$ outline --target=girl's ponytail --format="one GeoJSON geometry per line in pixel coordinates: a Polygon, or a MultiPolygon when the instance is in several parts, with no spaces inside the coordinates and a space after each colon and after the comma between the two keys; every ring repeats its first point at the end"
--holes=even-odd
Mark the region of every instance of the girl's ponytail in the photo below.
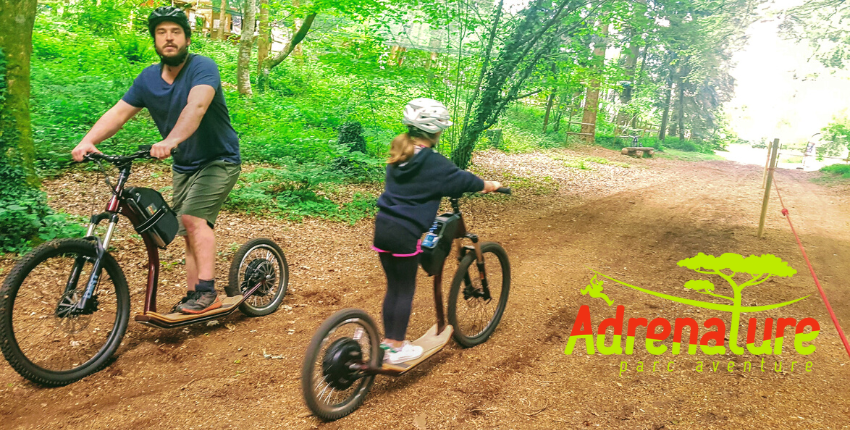
{"type": "Polygon", "coordinates": [[[413,126],[408,126],[408,132],[397,135],[392,141],[390,149],[390,156],[387,163],[397,165],[405,162],[412,158],[415,153],[415,144],[414,139],[429,142],[431,147],[436,143],[438,139],[437,133],[429,133],[417,128],[413,126]]]}

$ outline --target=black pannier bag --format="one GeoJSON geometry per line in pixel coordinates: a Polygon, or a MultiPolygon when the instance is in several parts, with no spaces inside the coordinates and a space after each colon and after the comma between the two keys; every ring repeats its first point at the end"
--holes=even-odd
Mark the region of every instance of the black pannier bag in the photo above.
{"type": "Polygon", "coordinates": [[[421,243],[422,254],[420,258],[420,263],[423,269],[431,276],[438,274],[441,270],[445,260],[451,251],[451,247],[460,222],[460,215],[451,213],[447,213],[436,217],[433,225],[421,243]]]}
{"type": "Polygon", "coordinates": [[[164,249],[172,242],[179,228],[177,217],[159,192],[150,188],[136,187],[129,187],[124,190],[125,201],[139,217],[138,224],[134,225],[135,231],[141,235],[147,233],[158,247],[164,249]]]}

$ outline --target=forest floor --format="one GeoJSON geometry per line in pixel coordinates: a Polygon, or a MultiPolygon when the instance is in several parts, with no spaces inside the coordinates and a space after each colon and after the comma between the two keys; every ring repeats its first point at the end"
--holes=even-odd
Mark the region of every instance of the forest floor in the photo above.
{"type": "MultiPolygon", "coordinates": [[[[214,326],[198,325],[172,330],[150,328],[132,321],[142,304],[146,255],[125,222],[113,251],[129,281],[133,307],[130,326],[113,363],[100,372],[62,388],[44,388],[22,379],[4,360],[0,365],[0,419],[3,428],[121,428],[520,429],[583,428],[652,429],[765,428],[834,429],[850,427],[850,363],[773,192],[763,238],[756,237],[763,192],[761,167],[725,161],[687,162],[661,158],[633,159],[595,146],[513,155],[490,151],[475,155],[473,170],[489,179],[503,179],[515,195],[468,198],[461,201],[468,227],[485,240],[500,242],[511,256],[512,282],[507,309],[495,333],[486,343],[466,350],[453,342],[427,362],[399,378],[379,376],[361,408],[343,419],[325,424],[311,414],[303,402],[299,380],[304,351],[320,322],[343,307],[365,308],[378,322],[385,283],[377,257],[369,247],[373,227],[370,219],[351,225],[313,220],[297,223],[223,212],[218,221],[218,281],[223,284],[234,249],[251,237],[270,237],[284,249],[290,270],[289,290],[279,311],[261,319],[234,314],[214,326]],[[582,340],[570,356],[563,353],[581,305],[589,305],[595,326],[615,314],[616,304],[625,306],[625,318],[694,318],[700,323],[717,316],[729,324],[729,314],[680,304],[606,282],[604,290],[615,306],[581,293],[596,271],[629,284],[695,300],[706,298],[682,287],[688,279],[710,279],[676,264],[698,254],[776,255],[798,271],[792,278],[775,278],[745,291],[744,305],[767,305],[810,295],[807,299],[781,309],[743,315],[739,345],[745,345],[747,319],[758,318],[760,331],[765,318],[815,318],[821,326],[814,354],[798,355],[788,335],[781,355],[683,353],[652,355],[645,350],[645,332],[639,330],[633,355],[587,354],[582,340]]],[[[850,186],[813,181],[822,174],[782,169],[776,173],[783,200],[839,320],[850,330],[850,287],[847,280],[850,252],[850,186]]],[[[94,173],[75,170],[44,184],[54,207],[84,216],[104,199],[94,173]]],[[[161,303],[169,304],[182,294],[182,245],[179,240],[162,254],[161,303]]],[[[421,272],[408,337],[416,338],[435,322],[430,279],[421,272]]],[[[142,165],[132,182],[159,189],[170,185],[170,172],[163,164],[142,165]]],[[[715,276],[716,292],[729,295],[728,286],[715,276]]],[[[0,260],[0,274],[7,274],[14,261],[0,260]]]]}

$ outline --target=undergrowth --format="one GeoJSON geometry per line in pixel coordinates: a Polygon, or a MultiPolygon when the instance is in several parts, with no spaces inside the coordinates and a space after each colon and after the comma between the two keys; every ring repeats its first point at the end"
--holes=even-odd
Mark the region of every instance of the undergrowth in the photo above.
{"type": "Polygon", "coordinates": [[[831,183],[844,183],[850,180],[850,164],[834,164],[822,167],[819,171],[825,174],[820,177],[812,180],[814,181],[828,184],[831,183]]]}

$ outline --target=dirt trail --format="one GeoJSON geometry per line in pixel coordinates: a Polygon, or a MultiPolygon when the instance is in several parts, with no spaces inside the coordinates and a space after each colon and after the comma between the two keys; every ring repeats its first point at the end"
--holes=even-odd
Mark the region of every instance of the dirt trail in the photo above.
{"type": "MultiPolygon", "coordinates": [[[[377,259],[368,248],[372,226],[364,221],[352,226],[309,221],[299,225],[224,213],[220,221],[220,280],[234,246],[252,236],[272,237],[283,247],[290,265],[291,288],[280,311],[265,318],[228,317],[215,327],[197,326],[168,331],[132,324],[114,362],[106,369],[70,386],[46,390],[21,379],[4,361],[0,366],[0,419],[6,428],[325,428],[329,429],[418,428],[413,420],[424,415],[427,428],[620,428],[624,429],[785,428],[850,428],[850,365],[773,193],[764,238],[755,238],[762,195],[760,168],[727,162],[689,163],[662,159],[632,160],[596,147],[525,155],[484,154],[476,159],[477,172],[498,175],[514,186],[516,196],[468,199],[462,204],[472,230],[485,239],[500,242],[510,254],[513,279],[508,307],[499,328],[486,344],[465,350],[452,343],[432,359],[402,378],[379,377],[362,408],[335,423],[323,423],[311,416],[301,400],[299,378],[304,349],[320,321],[342,307],[361,307],[378,318],[384,285],[377,259]],[[812,294],[809,298],[788,307],[742,317],[817,318],[821,330],[815,354],[800,357],[788,341],[781,356],[723,355],[648,355],[640,333],[633,355],[586,355],[583,340],[571,356],[563,353],[580,305],[590,305],[594,325],[615,314],[603,301],[579,294],[596,270],[627,283],[677,296],[701,299],[681,286],[698,275],[675,264],[698,253],[775,254],[799,271],[795,277],[769,281],[745,292],[744,305],[777,303],[812,294]],[[588,161],[584,170],[566,166],[573,160],[594,156],[630,166],[588,161]],[[811,373],[802,369],[805,361],[813,362],[811,373]],[[703,373],[695,370],[698,360],[706,364],[703,373]],[[753,371],[743,371],[745,361],[753,362],[753,371]],[[783,372],[773,371],[777,361],[783,362],[783,372]],[[283,359],[264,359],[264,351],[283,359]],[[621,362],[629,368],[620,376],[621,362]]],[[[779,170],[777,180],[793,220],[840,321],[850,328],[850,296],[845,274],[850,268],[850,219],[846,186],[826,187],[809,181],[818,174],[779,170]]],[[[631,317],[704,320],[724,314],[681,305],[606,282],[604,291],[631,317]]],[[[126,230],[117,256],[130,282],[134,307],[140,305],[143,256],[126,230]]],[[[85,213],[86,205],[66,197],[91,188],[93,175],[76,172],[47,185],[65,209],[85,213]]],[[[415,338],[434,322],[430,279],[421,275],[409,335],[415,338]]],[[[167,183],[167,173],[154,168],[137,176],[159,188],[167,183]]],[[[183,272],[174,264],[162,274],[169,286],[177,284],[183,272]]],[[[179,261],[183,251],[173,246],[163,254],[163,262],[179,261]]],[[[176,298],[180,288],[163,288],[176,298]]],[[[12,262],[0,260],[5,273],[12,262]]]]}

